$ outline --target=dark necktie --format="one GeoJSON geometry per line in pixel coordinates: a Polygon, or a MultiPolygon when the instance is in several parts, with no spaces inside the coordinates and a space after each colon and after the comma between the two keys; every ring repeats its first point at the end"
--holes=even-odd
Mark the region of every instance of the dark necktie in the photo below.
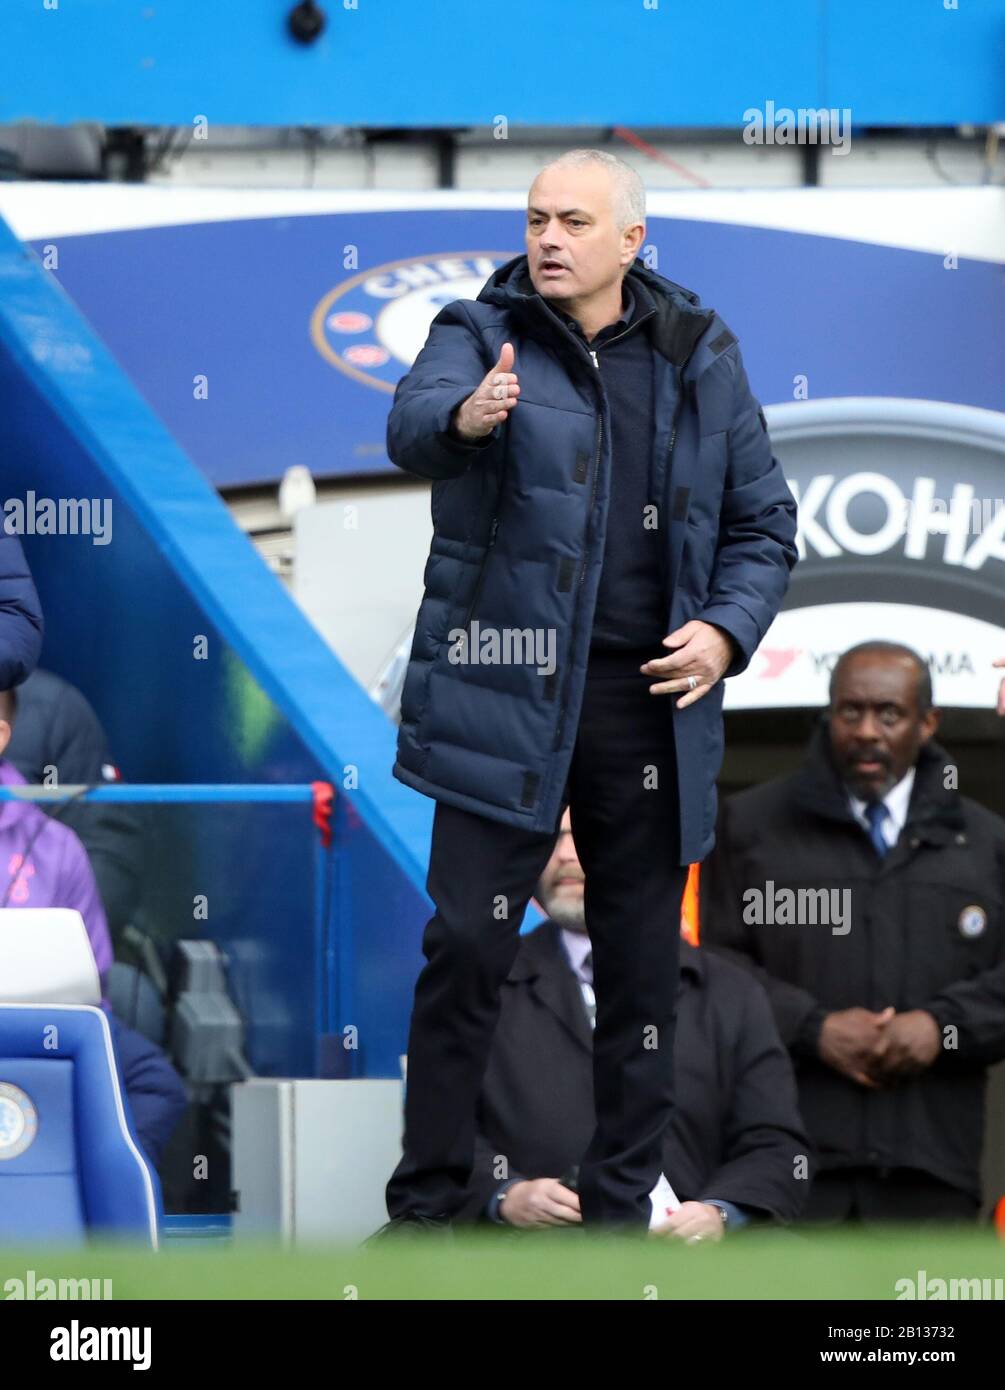
{"type": "Polygon", "coordinates": [[[882,831],[883,824],[890,814],[883,800],[869,802],[865,808],[865,815],[869,823],[869,832],[871,841],[880,857],[886,857],[889,847],[882,831]]]}

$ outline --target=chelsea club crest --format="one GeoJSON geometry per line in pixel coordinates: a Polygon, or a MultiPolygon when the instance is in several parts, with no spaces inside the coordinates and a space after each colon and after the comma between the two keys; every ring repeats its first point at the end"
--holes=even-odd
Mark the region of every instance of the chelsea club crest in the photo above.
{"type": "Polygon", "coordinates": [[[972,938],[979,936],[985,931],[987,924],[987,914],[981,906],[973,904],[965,907],[961,910],[958,920],[958,928],[963,937],[972,938]]]}
{"type": "Polygon", "coordinates": [[[475,299],[495,270],[518,252],[448,252],[409,258],[378,265],[348,279],[326,293],[314,309],[310,323],[311,338],[317,351],[333,366],[363,383],[393,394],[397,381],[411,366],[425,342],[432,319],[447,304],[459,299],[475,299]]]}
{"type": "Polygon", "coordinates": [[[36,1139],[38,1128],[37,1112],[29,1096],[19,1087],[12,1083],[0,1082],[0,1162],[12,1159],[25,1152],[36,1139]]]}

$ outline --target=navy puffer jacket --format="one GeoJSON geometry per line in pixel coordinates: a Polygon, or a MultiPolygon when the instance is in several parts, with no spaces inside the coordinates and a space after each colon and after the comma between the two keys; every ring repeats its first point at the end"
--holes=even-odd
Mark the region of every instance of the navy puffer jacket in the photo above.
{"type": "MultiPolygon", "coordinates": [[[[534,290],[524,254],[499,267],[474,301],[457,300],[441,309],[412,368],[398,383],[386,433],[389,458],[405,471],[434,480],[431,499],[434,532],[402,698],[395,777],[437,800],[538,833],[556,830],[578,724],[605,538],[610,488],[611,422],[600,376],[586,347],[534,290]],[[451,415],[493,366],[505,341],[514,345],[520,403],[485,441],[467,446],[447,434],[451,415]],[[457,630],[477,621],[480,629],[553,631],[558,669],[545,675],[536,659],[499,664],[457,660],[457,630]]],[[[658,508],[669,606],[666,633],[695,618],[715,624],[732,635],[738,650],[726,676],[743,671],[781,604],[795,559],[796,506],[771,448],[762,411],[749,386],[736,339],[714,311],[702,308],[697,296],[636,262],[627,273],[646,287],[655,301],[653,461],[649,495],[658,508]]],[[[707,695],[681,711],[674,696],[662,696],[674,728],[681,812],[680,863],[702,860],[714,843],[717,777],[723,750],[721,680],[707,695]]]]}
{"type": "Polygon", "coordinates": [[[3,535],[0,527],[0,690],[10,689],[24,681],[37,664],[42,644],[43,621],[37,594],[20,543],[16,537],[3,535]]]}

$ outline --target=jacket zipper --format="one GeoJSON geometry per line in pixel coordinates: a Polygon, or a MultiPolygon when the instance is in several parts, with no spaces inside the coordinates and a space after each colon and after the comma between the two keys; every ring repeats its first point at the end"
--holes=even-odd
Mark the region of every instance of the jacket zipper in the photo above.
{"type": "MultiPolygon", "coordinates": [[[[587,566],[588,534],[593,515],[602,441],[602,406],[598,398],[597,426],[590,500],[584,537],[584,557],[577,584],[572,636],[570,640],[570,653],[574,644],[576,625],[580,608],[580,596],[587,566]]],[[[567,692],[571,671],[571,661],[560,697],[559,719],[553,744],[553,751],[560,746],[565,724],[566,704],[562,697],[567,692]]],[[[598,372],[599,364],[596,351],[587,349],[598,372]]]]}
{"type": "Polygon", "coordinates": [[[494,516],[491,522],[489,539],[477,578],[474,590],[461,627],[467,628],[471,620],[475,606],[480,596],[484,580],[486,568],[492,546],[494,545],[498,528],[498,517],[494,516]]]}
{"type": "MultiPolygon", "coordinates": [[[[667,466],[663,489],[665,501],[668,507],[671,494],[672,480],[672,459],[678,428],[680,413],[683,407],[684,399],[683,381],[681,387],[674,412],[670,439],[667,454],[667,466]]],[[[666,546],[660,545],[660,563],[665,593],[665,597],[669,598],[666,546]]],[[[657,507],[657,517],[660,513],[660,503],[658,498],[650,498],[651,502],[657,507]]],[[[667,622],[671,621],[668,613],[667,622]]]]}

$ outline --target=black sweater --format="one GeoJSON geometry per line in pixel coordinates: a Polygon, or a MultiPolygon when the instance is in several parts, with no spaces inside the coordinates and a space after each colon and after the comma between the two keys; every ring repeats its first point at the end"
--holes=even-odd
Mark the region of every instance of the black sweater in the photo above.
{"type": "Polygon", "coordinates": [[[612,478],[603,563],[591,639],[592,648],[632,648],[653,644],[653,656],[667,654],[659,645],[668,632],[668,604],[660,563],[660,533],[652,518],[645,526],[653,426],[653,350],[646,321],[654,309],[652,302],[644,302],[626,283],[623,288],[623,311],[618,320],[587,341],[575,320],[553,305],[596,356],[611,416],[612,478]]]}

